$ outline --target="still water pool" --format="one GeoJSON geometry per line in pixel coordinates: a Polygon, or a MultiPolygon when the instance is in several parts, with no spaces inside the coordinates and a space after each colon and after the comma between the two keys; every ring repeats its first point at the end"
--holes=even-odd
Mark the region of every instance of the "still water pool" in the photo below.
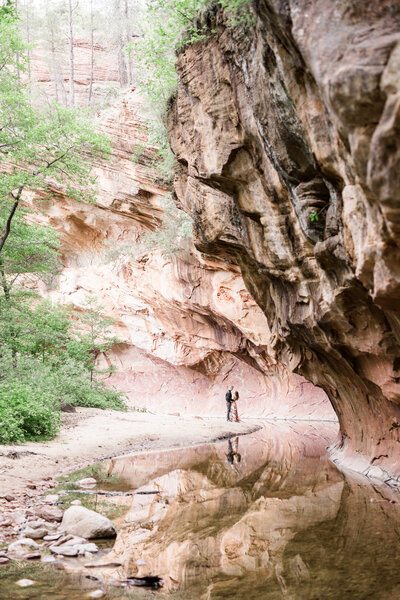
{"type": "Polygon", "coordinates": [[[103,463],[103,468],[113,476],[111,488],[115,491],[117,477],[121,491],[141,492],[133,496],[113,496],[113,501],[126,507],[117,522],[119,534],[106,560],[122,563],[122,567],[101,567],[88,570],[70,561],[70,574],[39,565],[14,564],[0,568],[0,600],[80,600],[89,598],[92,590],[103,589],[106,599],[152,598],[178,600],[262,599],[269,600],[379,600],[400,599],[400,494],[386,486],[374,485],[359,476],[341,473],[329,459],[325,447],[335,438],[335,427],[328,424],[265,424],[257,433],[210,445],[120,457],[103,463]],[[115,582],[131,577],[160,576],[166,584],[159,590],[116,587],[115,582]],[[24,576],[37,582],[29,588],[20,589],[14,583],[24,576]],[[86,579],[88,574],[100,580],[86,579]]]}

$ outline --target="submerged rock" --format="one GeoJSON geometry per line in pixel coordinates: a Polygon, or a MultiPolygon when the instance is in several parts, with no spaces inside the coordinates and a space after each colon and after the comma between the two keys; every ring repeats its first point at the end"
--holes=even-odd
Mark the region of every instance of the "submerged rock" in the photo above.
{"type": "Polygon", "coordinates": [[[103,590],[98,589],[93,591],[88,594],[88,598],[94,598],[92,599],[100,598],[104,597],[105,593],[103,590]]]}
{"type": "Polygon", "coordinates": [[[93,538],[108,538],[116,536],[116,530],[113,524],[108,518],[101,515],[94,511],[88,509],[82,506],[72,506],[65,511],[60,528],[60,530],[74,535],[78,535],[88,539],[93,538]]]}

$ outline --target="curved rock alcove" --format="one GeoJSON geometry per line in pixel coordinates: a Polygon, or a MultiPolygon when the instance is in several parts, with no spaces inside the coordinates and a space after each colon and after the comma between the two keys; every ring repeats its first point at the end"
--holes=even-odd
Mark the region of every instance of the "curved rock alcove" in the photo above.
{"type": "Polygon", "coordinates": [[[371,475],[399,478],[400,358],[399,312],[400,308],[399,164],[400,40],[400,9],[397,0],[378,2],[262,0],[254,4],[254,27],[250,35],[245,26],[231,26],[227,15],[214,7],[202,15],[203,23],[217,34],[186,47],[178,57],[179,90],[169,112],[169,137],[180,167],[175,186],[178,204],[194,219],[196,230],[197,250],[240,267],[244,282],[266,318],[271,336],[269,346],[277,363],[322,388],[330,399],[340,422],[340,439],[332,450],[335,460],[371,475]]]}

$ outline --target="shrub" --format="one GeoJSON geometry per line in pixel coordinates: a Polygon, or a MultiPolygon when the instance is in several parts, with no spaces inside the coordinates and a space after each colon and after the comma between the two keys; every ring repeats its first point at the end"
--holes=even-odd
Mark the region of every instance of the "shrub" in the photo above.
{"type": "Polygon", "coordinates": [[[59,414],[56,408],[56,399],[50,395],[43,396],[40,390],[35,390],[26,384],[15,381],[8,381],[0,385],[0,443],[19,442],[43,436],[50,437],[54,436],[57,431],[59,423],[59,414]]]}

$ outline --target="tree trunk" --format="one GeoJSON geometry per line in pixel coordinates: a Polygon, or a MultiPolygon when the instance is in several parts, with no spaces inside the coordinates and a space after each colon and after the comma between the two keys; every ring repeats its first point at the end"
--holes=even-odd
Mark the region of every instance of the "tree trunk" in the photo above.
{"type": "Polygon", "coordinates": [[[73,34],[73,17],[72,0],[68,0],[69,14],[69,50],[70,82],[70,88],[69,92],[70,96],[70,106],[75,106],[75,99],[74,76],[74,57],[73,34]]]}
{"type": "Polygon", "coordinates": [[[124,49],[124,39],[122,18],[121,9],[121,4],[120,0],[114,0],[114,7],[115,21],[117,28],[117,44],[118,60],[119,82],[121,87],[126,87],[128,82],[126,61],[126,57],[124,49]]]}
{"type": "MultiPolygon", "coordinates": [[[[12,321],[9,320],[8,325],[8,335],[7,333],[8,343],[10,344],[12,356],[12,363],[15,370],[18,366],[16,336],[16,332],[14,329],[12,321]]],[[[11,298],[10,291],[10,286],[7,281],[3,261],[0,257],[0,264],[1,286],[3,289],[4,295],[7,303],[10,303],[11,298]]]]}
{"type": "MultiPolygon", "coordinates": [[[[130,22],[130,17],[129,4],[128,0],[124,0],[124,8],[125,34],[126,46],[129,46],[130,42],[132,41],[131,37],[130,22]]],[[[125,56],[127,72],[127,83],[132,86],[133,80],[133,66],[132,53],[130,50],[129,54],[125,52],[125,56]]]]}
{"type": "Polygon", "coordinates": [[[7,219],[5,231],[3,235],[0,239],[0,254],[11,231],[11,225],[16,211],[18,207],[21,196],[23,190],[23,186],[19,186],[17,194],[15,197],[12,193],[11,195],[14,200],[14,203],[10,211],[10,213],[7,219]]]}
{"type": "Polygon", "coordinates": [[[51,61],[53,74],[53,78],[55,89],[55,93],[56,101],[58,104],[59,100],[59,89],[57,73],[56,66],[55,47],[54,36],[54,29],[52,26],[51,31],[50,49],[51,51],[51,61]]]}
{"type": "Polygon", "coordinates": [[[2,259],[0,259],[0,267],[1,281],[1,285],[3,289],[4,295],[7,301],[11,300],[10,299],[10,288],[5,275],[4,266],[2,259]]]}
{"type": "Polygon", "coordinates": [[[25,14],[24,17],[26,20],[26,37],[28,46],[27,50],[28,62],[28,73],[29,91],[29,95],[31,92],[31,60],[30,41],[31,43],[30,34],[30,24],[29,13],[25,2],[24,7],[25,11],[24,9],[25,14]]]}

